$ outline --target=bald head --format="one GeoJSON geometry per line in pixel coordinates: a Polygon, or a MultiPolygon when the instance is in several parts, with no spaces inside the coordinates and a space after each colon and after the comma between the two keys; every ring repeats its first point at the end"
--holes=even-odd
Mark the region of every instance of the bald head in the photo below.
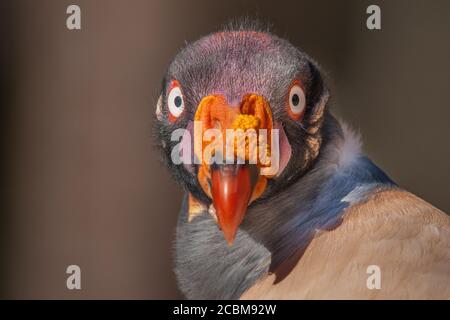
{"type": "Polygon", "coordinates": [[[209,35],[189,45],[178,54],[170,65],[167,77],[176,79],[185,86],[186,100],[197,106],[202,97],[218,93],[224,95],[231,104],[240,102],[243,96],[250,92],[262,95],[274,106],[283,104],[286,93],[285,89],[295,77],[300,77],[305,86],[310,87],[309,79],[311,75],[309,60],[306,56],[286,41],[268,33],[257,31],[224,31],[209,35]]]}
{"type": "Polygon", "coordinates": [[[206,190],[211,185],[209,168],[202,170],[201,165],[182,166],[171,163],[170,156],[175,144],[170,138],[170,134],[176,129],[181,128],[191,130],[194,118],[199,115],[199,107],[205,101],[221,101],[208,107],[208,120],[211,114],[217,114],[216,108],[239,110],[229,114],[241,114],[244,101],[252,95],[267,104],[267,111],[271,119],[268,128],[275,128],[280,131],[280,152],[281,164],[279,172],[266,183],[261,181],[258,198],[270,197],[287,185],[292,183],[308,170],[318,154],[322,140],[321,130],[328,94],[318,67],[307,55],[287,41],[267,32],[243,25],[237,27],[210,34],[188,45],[177,54],[171,63],[164,78],[158,113],[159,120],[157,129],[163,150],[166,157],[166,162],[177,180],[181,182],[194,197],[207,204],[211,203],[211,193],[206,190]]]}

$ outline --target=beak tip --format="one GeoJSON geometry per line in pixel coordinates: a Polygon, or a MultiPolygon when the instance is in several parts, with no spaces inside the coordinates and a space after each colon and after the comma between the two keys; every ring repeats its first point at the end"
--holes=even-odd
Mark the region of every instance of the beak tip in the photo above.
{"type": "Polygon", "coordinates": [[[225,238],[228,245],[230,247],[232,246],[234,242],[235,237],[234,233],[233,235],[228,235],[224,233],[225,238]]]}
{"type": "Polygon", "coordinates": [[[229,246],[231,247],[235,239],[235,238],[237,231],[237,227],[236,229],[232,228],[229,228],[229,226],[221,225],[221,229],[225,239],[228,245],[229,246]]]}

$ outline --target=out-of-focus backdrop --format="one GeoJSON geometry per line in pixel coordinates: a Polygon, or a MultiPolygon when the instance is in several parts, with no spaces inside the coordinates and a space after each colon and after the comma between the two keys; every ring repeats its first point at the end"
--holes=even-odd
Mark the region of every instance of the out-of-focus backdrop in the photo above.
{"type": "Polygon", "coordinates": [[[1,66],[1,93],[2,191],[0,218],[0,295],[6,298],[180,298],[171,266],[171,245],[182,193],[160,163],[152,138],[153,115],[160,83],[166,67],[176,52],[189,42],[217,29],[233,17],[257,14],[262,21],[271,21],[274,31],[303,49],[318,61],[329,75],[334,112],[361,131],[365,144],[365,150],[396,182],[445,211],[450,213],[449,126],[450,42],[450,1],[282,1],[208,1],[162,1],[6,0],[0,2],[1,66]],[[381,7],[382,30],[372,32],[366,28],[366,7],[374,2],[381,7]],[[72,264],[81,266],[82,289],[70,291],[66,288],[66,267],[72,264]],[[66,28],[66,9],[71,3],[81,6],[81,30],[71,31],[66,28]]]}

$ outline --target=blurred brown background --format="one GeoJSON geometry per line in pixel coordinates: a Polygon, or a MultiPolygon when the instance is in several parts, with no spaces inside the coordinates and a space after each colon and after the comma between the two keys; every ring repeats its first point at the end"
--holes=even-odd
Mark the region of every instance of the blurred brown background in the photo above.
{"type": "Polygon", "coordinates": [[[0,3],[1,53],[1,93],[2,189],[0,225],[0,294],[7,298],[179,298],[171,265],[171,244],[182,194],[160,163],[151,137],[152,117],[162,76],[171,58],[184,44],[217,29],[230,18],[257,13],[265,21],[270,21],[279,35],[286,37],[319,61],[331,79],[334,111],[362,132],[367,153],[397,182],[445,211],[450,212],[449,125],[450,42],[449,1],[208,1],[61,1],[5,1],[0,3]],[[382,31],[366,30],[366,7],[374,3],[380,5],[382,12],[382,31]],[[69,31],[66,27],[66,9],[69,4],[79,4],[82,12],[82,31],[69,31]],[[66,266],[78,264],[82,271],[82,291],[66,290],[66,266]]]}

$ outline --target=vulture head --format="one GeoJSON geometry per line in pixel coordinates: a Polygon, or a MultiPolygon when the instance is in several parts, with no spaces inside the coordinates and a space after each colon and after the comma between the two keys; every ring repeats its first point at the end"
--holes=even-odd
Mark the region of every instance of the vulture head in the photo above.
{"type": "Polygon", "coordinates": [[[322,125],[327,114],[326,108],[328,93],[321,73],[316,63],[304,53],[288,42],[270,33],[249,29],[238,29],[213,33],[187,46],[176,55],[165,74],[157,107],[157,134],[165,161],[174,177],[189,193],[189,214],[194,215],[196,211],[208,211],[213,214],[229,246],[233,243],[238,227],[245,219],[249,207],[262,202],[270,202],[272,198],[297,181],[312,167],[319,154],[324,138],[322,125]],[[228,134],[237,131],[244,133],[242,140],[227,140],[228,134]],[[258,143],[254,154],[250,155],[251,141],[258,143]],[[235,148],[226,149],[230,145],[235,148]]]}

